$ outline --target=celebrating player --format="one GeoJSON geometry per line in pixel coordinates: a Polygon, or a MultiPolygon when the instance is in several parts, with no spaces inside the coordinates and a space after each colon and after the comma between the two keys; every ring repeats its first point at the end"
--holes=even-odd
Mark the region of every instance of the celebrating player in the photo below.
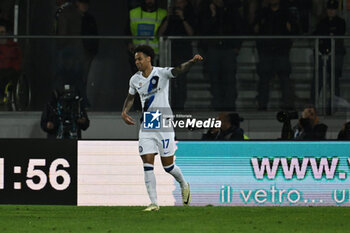
{"type": "MultiPolygon", "coordinates": [[[[139,71],[131,77],[129,85],[129,92],[124,104],[122,112],[122,117],[126,124],[134,125],[135,121],[128,113],[133,104],[136,92],[139,93],[144,113],[152,109],[157,109],[157,113],[153,114],[153,118],[157,118],[159,113],[159,108],[171,110],[168,99],[169,89],[169,79],[186,72],[197,62],[204,60],[200,55],[196,55],[190,60],[175,68],[164,68],[151,66],[154,56],[154,51],[149,45],[140,45],[135,50],[135,62],[139,71]]],[[[175,145],[175,134],[173,128],[169,131],[155,130],[148,132],[141,128],[139,134],[139,152],[143,162],[145,182],[147,190],[151,203],[144,211],[158,211],[159,207],[157,202],[156,183],[154,172],[154,159],[156,154],[160,154],[163,167],[165,171],[171,174],[181,185],[183,205],[189,205],[191,197],[189,184],[185,180],[183,175],[179,167],[175,165],[174,161],[175,145]]]]}

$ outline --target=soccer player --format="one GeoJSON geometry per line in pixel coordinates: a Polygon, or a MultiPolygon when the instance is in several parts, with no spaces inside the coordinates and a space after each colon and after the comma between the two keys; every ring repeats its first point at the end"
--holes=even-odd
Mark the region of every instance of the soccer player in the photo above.
{"type": "MultiPolygon", "coordinates": [[[[139,93],[144,113],[152,109],[157,109],[157,112],[152,116],[155,118],[159,117],[159,108],[171,110],[168,98],[169,92],[169,83],[170,79],[178,75],[188,72],[192,65],[204,59],[200,55],[196,55],[190,60],[175,68],[164,68],[151,66],[154,56],[154,51],[149,45],[140,45],[135,50],[135,63],[139,71],[131,77],[129,85],[129,92],[124,104],[122,112],[122,117],[126,124],[134,125],[135,121],[128,113],[132,106],[134,101],[135,94],[139,93]]],[[[151,203],[144,211],[158,211],[159,207],[157,202],[156,183],[156,179],[154,173],[154,159],[156,154],[160,154],[163,167],[165,171],[172,175],[180,184],[182,192],[182,200],[184,205],[189,205],[191,197],[189,184],[186,181],[179,167],[174,164],[175,142],[175,134],[173,130],[165,132],[160,129],[148,132],[141,127],[139,133],[139,152],[143,162],[145,183],[151,203]]]]}

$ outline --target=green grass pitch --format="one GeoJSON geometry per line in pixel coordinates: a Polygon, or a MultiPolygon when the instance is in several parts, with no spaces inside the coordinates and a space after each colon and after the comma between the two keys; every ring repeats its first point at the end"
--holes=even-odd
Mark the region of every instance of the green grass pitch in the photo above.
{"type": "Polygon", "coordinates": [[[274,233],[292,232],[305,233],[324,233],[350,232],[350,208],[346,207],[211,207],[161,207],[160,212],[150,212],[146,213],[141,211],[144,207],[87,207],[65,206],[54,206],[0,205],[0,233],[46,233],[50,232],[79,233],[114,233],[118,232],[129,233],[153,233],[157,232],[174,233],[198,232],[203,233],[220,233],[224,232],[249,233],[259,232],[274,233]]]}

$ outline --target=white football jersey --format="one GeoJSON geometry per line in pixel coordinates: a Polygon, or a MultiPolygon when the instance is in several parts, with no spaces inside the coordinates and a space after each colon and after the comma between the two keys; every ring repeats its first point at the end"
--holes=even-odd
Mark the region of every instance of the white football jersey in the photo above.
{"type": "Polygon", "coordinates": [[[171,73],[172,67],[167,67],[163,68],[159,67],[153,67],[152,71],[147,78],[143,76],[141,71],[134,74],[131,78],[129,84],[129,94],[134,95],[139,92],[143,111],[148,111],[149,109],[164,108],[170,108],[169,99],[169,84],[170,78],[174,78],[173,74],[171,73]]]}

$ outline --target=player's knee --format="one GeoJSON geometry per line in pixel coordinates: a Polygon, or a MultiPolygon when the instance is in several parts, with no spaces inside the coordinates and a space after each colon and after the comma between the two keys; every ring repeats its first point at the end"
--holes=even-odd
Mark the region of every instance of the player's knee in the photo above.
{"type": "Polygon", "coordinates": [[[169,173],[170,172],[173,170],[175,165],[173,164],[175,163],[172,164],[168,166],[163,166],[164,170],[169,173]]]}
{"type": "Polygon", "coordinates": [[[144,165],[144,171],[153,171],[154,169],[154,165],[153,164],[145,163],[144,163],[143,167],[144,165]]]}

